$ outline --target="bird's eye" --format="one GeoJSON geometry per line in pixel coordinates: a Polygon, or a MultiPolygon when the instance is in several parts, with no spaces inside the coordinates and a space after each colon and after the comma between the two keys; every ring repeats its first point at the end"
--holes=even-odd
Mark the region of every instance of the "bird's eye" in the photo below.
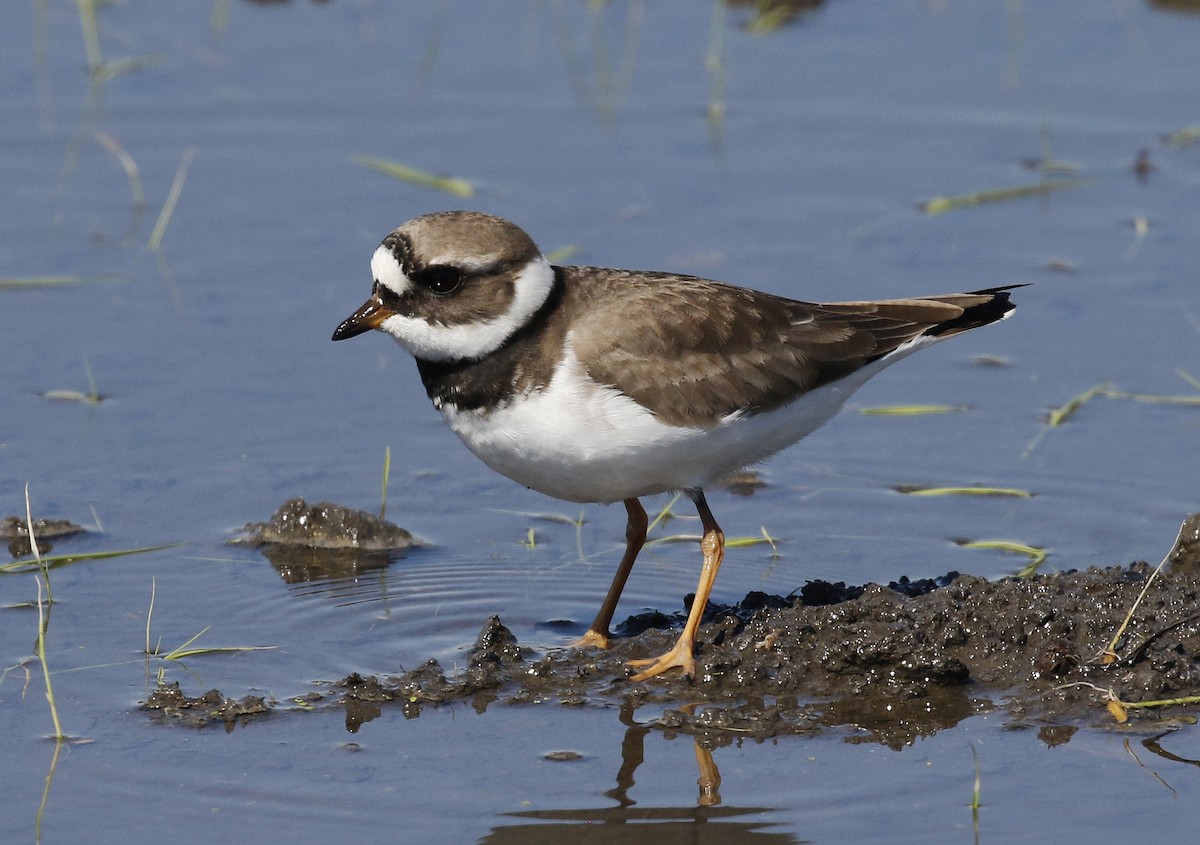
{"type": "Polygon", "coordinates": [[[435,265],[421,271],[415,280],[435,294],[440,295],[447,295],[458,289],[462,283],[462,275],[459,270],[453,267],[444,265],[435,265]]]}

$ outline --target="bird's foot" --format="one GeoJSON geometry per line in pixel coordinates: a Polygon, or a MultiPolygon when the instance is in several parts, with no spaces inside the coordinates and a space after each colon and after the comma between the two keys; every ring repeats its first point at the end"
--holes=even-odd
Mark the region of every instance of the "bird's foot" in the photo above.
{"type": "Polygon", "coordinates": [[[596,648],[607,649],[610,645],[610,635],[605,632],[599,632],[593,629],[589,629],[586,633],[568,645],[572,648],[596,648]]]}
{"type": "Polygon", "coordinates": [[[674,646],[667,652],[655,658],[637,659],[628,661],[628,665],[635,667],[647,667],[642,671],[630,677],[630,681],[639,682],[676,668],[681,668],[688,677],[695,677],[694,641],[691,637],[681,636],[674,646]]]}

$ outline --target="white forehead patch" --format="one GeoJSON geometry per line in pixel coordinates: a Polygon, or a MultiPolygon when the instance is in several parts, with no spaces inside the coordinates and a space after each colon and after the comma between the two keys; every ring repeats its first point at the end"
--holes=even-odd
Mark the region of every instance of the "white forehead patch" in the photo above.
{"type": "Polygon", "coordinates": [[[381,244],[373,254],[371,261],[371,270],[374,279],[398,295],[402,295],[412,288],[412,283],[404,273],[399,263],[389,248],[381,244]]]}
{"type": "MultiPolygon", "coordinates": [[[[545,302],[554,286],[554,270],[544,257],[537,255],[519,272],[514,281],[514,296],[508,310],[488,320],[449,326],[427,321],[423,318],[399,314],[388,317],[378,327],[391,335],[415,357],[429,361],[442,361],[480,358],[497,349],[528,321],[545,302]]],[[[402,272],[389,251],[382,248],[383,259],[378,250],[372,260],[372,269],[380,283],[400,293],[411,288],[412,283],[402,272]]]]}

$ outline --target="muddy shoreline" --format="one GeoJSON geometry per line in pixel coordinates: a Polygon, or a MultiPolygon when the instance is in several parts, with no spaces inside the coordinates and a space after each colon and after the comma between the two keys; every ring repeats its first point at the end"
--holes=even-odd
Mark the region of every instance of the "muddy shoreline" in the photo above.
{"type": "MultiPolygon", "coordinates": [[[[1175,548],[1138,602],[1155,568],[1145,563],[995,580],[953,573],[939,579],[857,587],[813,581],[790,597],[751,593],[738,606],[709,606],[700,634],[695,680],[672,675],[637,684],[627,681],[626,660],[661,652],[672,644],[687,610],[633,616],[617,627],[615,644],[609,650],[559,648],[540,653],[522,646],[496,616],[486,621],[464,671],[449,676],[435,660],[393,677],[351,675],[312,694],[304,708],[343,708],[351,732],[389,707],[399,707],[412,719],[426,708],[466,704],[479,711],[495,704],[541,706],[603,706],[657,713],[651,724],[664,730],[716,737],[764,737],[837,728],[855,740],[899,747],[983,712],[1002,712],[1011,725],[1037,728],[1047,744],[1059,744],[1080,726],[1116,726],[1123,717],[1140,726],[1170,725],[1198,707],[1194,702],[1147,707],[1143,703],[1200,696],[1200,514],[1186,521],[1175,548]],[[1132,609],[1132,615],[1108,657],[1104,653],[1132,609]]],[[[193,699],[174,685],[159,688],[141,706],[168,722],[233,724],[293,707],[253,697],[237,700],[213,690],[193,699]]]]}

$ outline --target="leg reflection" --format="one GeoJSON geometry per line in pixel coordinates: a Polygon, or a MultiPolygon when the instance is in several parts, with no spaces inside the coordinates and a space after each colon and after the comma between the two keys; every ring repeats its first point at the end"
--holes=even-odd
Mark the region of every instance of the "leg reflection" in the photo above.
{"type": "MultiPolygon", "coordinates": [[[[616,786],[603,794],[612,799],[622,808],[636,805],[636,801],[628,796],[635,783],[635,772],[645,759],[644,745],[645,737],[653,729],[649,726],[640,724],[634,719],[634,705],[625,702],[620,709],[619,719],[627,729],[622,741],[621,752],[622,762],[616,777],[616,786]]],[[[703,746],[697,738],[693,737],[694,751],[699,773],[697,781],[699,788],[697,805],[703,807],[717,806],[722,802],[719,790],[721,782],[719,771],[710,749],[703,746]]],[[[697,706],[693,704],[680,708],[690,713],[697,706]]]]}

